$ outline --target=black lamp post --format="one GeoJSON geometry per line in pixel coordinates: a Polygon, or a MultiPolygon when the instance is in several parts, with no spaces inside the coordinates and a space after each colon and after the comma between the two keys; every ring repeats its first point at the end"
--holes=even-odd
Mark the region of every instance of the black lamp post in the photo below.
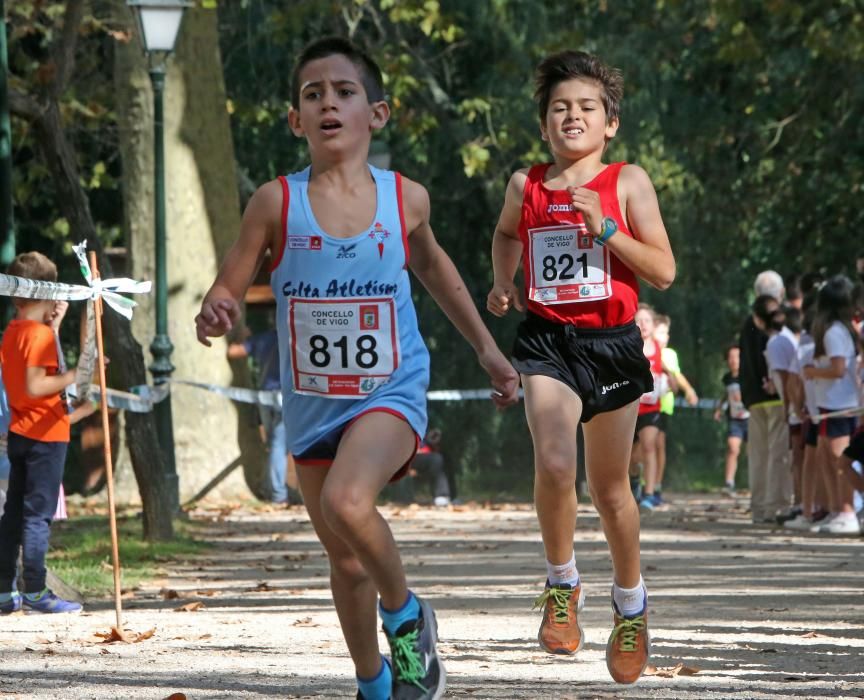
{"type": "MultiPolygon", "coordinates": [[[[168,334],[167,313],[167,270],[163,101],[167,56],[173,51],[185,8],[194,4],[185,0],[126,0],[136,17],[142,42],[149,61],[149,72],[154,94],[155,244],[156,297],[156,332],[150,348],[153,359],[150,369],[155,385],[167,383],[174,369],[171,358],[173,347],[168,334]]],[[[172,512],[179,511],[179,482],[176,467],[170,392],[165,399],[154,406],[157,431],[165,461],[165,482],[172,501],[172,512]]]]}

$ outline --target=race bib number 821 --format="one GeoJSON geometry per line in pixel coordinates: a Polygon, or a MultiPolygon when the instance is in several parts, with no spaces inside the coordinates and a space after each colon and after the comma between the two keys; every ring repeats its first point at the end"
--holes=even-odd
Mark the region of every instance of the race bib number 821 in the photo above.
{"type": "Polygon", "coordinates": [[[388,380],[399,364],[399,338],[393,298],[331,299],[322,300],[294,298],[289,302],[289,321],[292,341],[291,352],[294,392],[333,398],[356,398],[370,393],[388,380]]]}
{"type": "Polygon", "coordinates": [[[529,299],[542,304],[553,304],[592,301],[608,298],[611,294],[611,278],[609,272],[609,257],[607,249],[597,244],[583,223],[528,229],[531,272],[529,299]]]}

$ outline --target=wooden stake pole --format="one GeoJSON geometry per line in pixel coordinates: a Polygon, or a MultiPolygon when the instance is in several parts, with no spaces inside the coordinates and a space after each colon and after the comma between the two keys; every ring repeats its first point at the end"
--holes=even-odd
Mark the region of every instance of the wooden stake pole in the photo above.
{"type": "MultiPolygon", "coordinates": [[[[100,407],[104,437],[103,441],[107,480],[110,532],[111,536],[116,622],[116,631],[119,636],[123,637],[120,565],[113,476],[113,469],[107,396],[107,386],[105,368],[103,338],[101,318],[102,314],[102,299],[98,298],[94,301],[95,307],[95,314],[96,338],[98,354],[97,358],[101,396],[100,407]]],[[[94,279],[100,278],[95,252],[89,252],[89,258],[90,266],[94,279]]]]}

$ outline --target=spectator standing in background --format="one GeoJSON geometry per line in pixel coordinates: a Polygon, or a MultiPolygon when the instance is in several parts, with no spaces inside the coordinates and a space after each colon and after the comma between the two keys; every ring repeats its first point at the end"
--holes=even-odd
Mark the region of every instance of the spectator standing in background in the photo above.
{"type": "MultiPolygon", "coordinates": [[[[298,504],[302,501],[299,496],[296,472],[293,462],[287,453],[285,426],[280,408],[267,406],[258,406],[261,423],[268,452],[268,468],[263,490],[271,502],[281,504],[298,504]]],[[[281,391],[279,354],[277,332],[271,323],[271,328],[263,332],[248,335],[242,343],[230,343],[228,349],[228,359],[238,359],[253,358],[257,375],[257,386],[262,391],[281,391]]]]}
{"type": "Polygon", "coordinates": [[[450,489],[445,468],[444,456],[441,452],[441,443],[442,433],[440,429],[434,428],[428,431],[425,438],[422,442],[412,463],[412,468],[422,480],[430,484],[433,496],[434,506],[443,507],[450,505],[451,499],[450,489]]]}
{"type": "Polygon", "coordinates": [[[739,338],[740,358],[739,380],[743,402],[750,414],[748,425],[748,471],[751,494],[751,518],[754,523],[773,523],[776,511],[785,508],[777,481],[788,477],[788,431],[782,403],[769,377],[765,354],[768,338],[765,330],[767,321],[783,300],[784,294],[783,280],[778,273],[768,270],[759,274],[754,283],[756,298],[751,313],[745,321],[739,338]]]}

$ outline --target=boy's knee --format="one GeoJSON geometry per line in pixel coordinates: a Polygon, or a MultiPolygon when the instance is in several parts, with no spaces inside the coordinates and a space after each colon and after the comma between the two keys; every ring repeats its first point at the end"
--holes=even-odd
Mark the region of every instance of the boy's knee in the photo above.
{"type": "Polygon", "coordinates": [[[370,508],[374,508],[374,502],[370,502],[356,489],[349,487],[335,487],[329,488],[325,487],[321,494],[321,507],[324,518],[328,525],[336,532],[340,532],[347,528],[355,528],[368,518],[370,508]]]}
{"type": "Polygon", "coordinates": [[[601,517],[618,514],[635,505],[634,499],[628,483],[624,481],[619,484],[618,483],[606,485],[601,487],[589,486],[589,490],[592,501],[594,505],[601,517]]]}
{"type": "Polygon", "coordinates": [[[575,456],[569,455],[562,453],[550,453],[538,457],[536,466],[537,478],[543,482],[573,486],[576,476],[576,461],[575,456]]]}

